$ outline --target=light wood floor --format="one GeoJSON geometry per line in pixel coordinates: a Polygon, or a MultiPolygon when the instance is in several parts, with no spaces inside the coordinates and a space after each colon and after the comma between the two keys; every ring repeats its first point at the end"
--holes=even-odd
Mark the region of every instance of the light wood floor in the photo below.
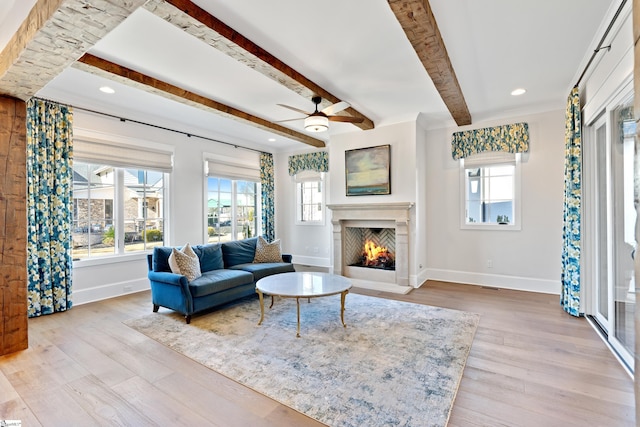
{"type": "MultiPolygon", "coordinates": [[[[123,320],[151,313],[150,293],[142,293],[75,307],[69,311],[29,320],[29,350],[0,358],[0,419],[20,419],[23,426],[160,425],[219,426],[317,426],[321,424],[244,387],[161,345],[122,324],[123,320]]],[[[437,282],[430,282],[406,296],[359,290],[353,292],[469,311],[482,315],[451,416],[449,426],[634,426],[633,382],[585,319],[575,319],[562,311],[556,296],[437,282]]]]}

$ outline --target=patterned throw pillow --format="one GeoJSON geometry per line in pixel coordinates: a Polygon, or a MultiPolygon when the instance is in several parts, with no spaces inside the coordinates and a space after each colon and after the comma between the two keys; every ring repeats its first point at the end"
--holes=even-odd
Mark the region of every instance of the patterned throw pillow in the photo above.
{"type": "Polygon", "coordinates": [[[280,244],[280,240],[278,239],[270,243],[268,243],[263,237],[259,236],[258,237],[254,259],[253,263],[271,263],[282,262],[282,258],[280,244]]]}
{"type": "Polygon", "coordinates": [[[169,260],[170,267],[173,273],[185,275],[187,279],[190,282],[202,276],[200,268],[199,259],[188,242],[180,251],[173,247],[169,260]]]}

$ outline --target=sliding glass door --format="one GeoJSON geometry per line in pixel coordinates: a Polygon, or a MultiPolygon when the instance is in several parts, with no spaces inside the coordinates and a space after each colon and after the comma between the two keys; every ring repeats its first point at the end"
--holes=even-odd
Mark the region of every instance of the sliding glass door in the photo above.
{"type": "Polygon", "coordinates": [[[586,164],[589,187],[587,191],[587,210],[592,216],[585,234],[593,233],[588,240],[593,258],[585,267],[593,281],[591,294],[593,298],[591,314],[605,334],[610,344],[629,367],[633,370],[634,336],[635,290],[633,257],[638,244],[635,240],[636,211],[633,202],[634,194],[635,122],[633,112],[633,99],[628,97],[615,103],[595,122],[590,126],[591,144],[586,147],[586,164]]]}

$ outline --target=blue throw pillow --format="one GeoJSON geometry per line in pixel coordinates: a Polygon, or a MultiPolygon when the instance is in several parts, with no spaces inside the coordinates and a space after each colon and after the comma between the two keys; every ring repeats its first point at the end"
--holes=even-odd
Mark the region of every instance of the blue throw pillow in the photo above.
{"type": "Polygon", "coordinates": [[[228,267],[240,264],[244,264],[253,263],[255,253],[257,238],[250,238],[236,241],[226,242],[222,244],[223,258],[225,267],[228,267]]]}
{"type": "Polygon", "coordinates": [[[194,251],[198,256],[200,260],[200,267],[202,272],[210,271],[224,268],[222,250],[220,244],[207,244],[194,247],[194,251]]]}
{"type": "Polygon", "coordinates": [[[153,252],[153,271],[158,272],[171,272],[168,260],[172,252],[172,247],[167,247],[162,246],[160,247],[154,247],[153,252]]]}

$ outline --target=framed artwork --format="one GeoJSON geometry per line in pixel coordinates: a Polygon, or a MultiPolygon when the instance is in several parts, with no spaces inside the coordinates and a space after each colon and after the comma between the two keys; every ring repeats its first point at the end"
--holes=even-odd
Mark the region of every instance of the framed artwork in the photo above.
{"type": "Polygon", "coordinates": [[[391,193],[390,182],[390,145],[383,145],[359,149],[347,150],[345,152],[346,196],[368,195],[386,195],[391,193]]]}

